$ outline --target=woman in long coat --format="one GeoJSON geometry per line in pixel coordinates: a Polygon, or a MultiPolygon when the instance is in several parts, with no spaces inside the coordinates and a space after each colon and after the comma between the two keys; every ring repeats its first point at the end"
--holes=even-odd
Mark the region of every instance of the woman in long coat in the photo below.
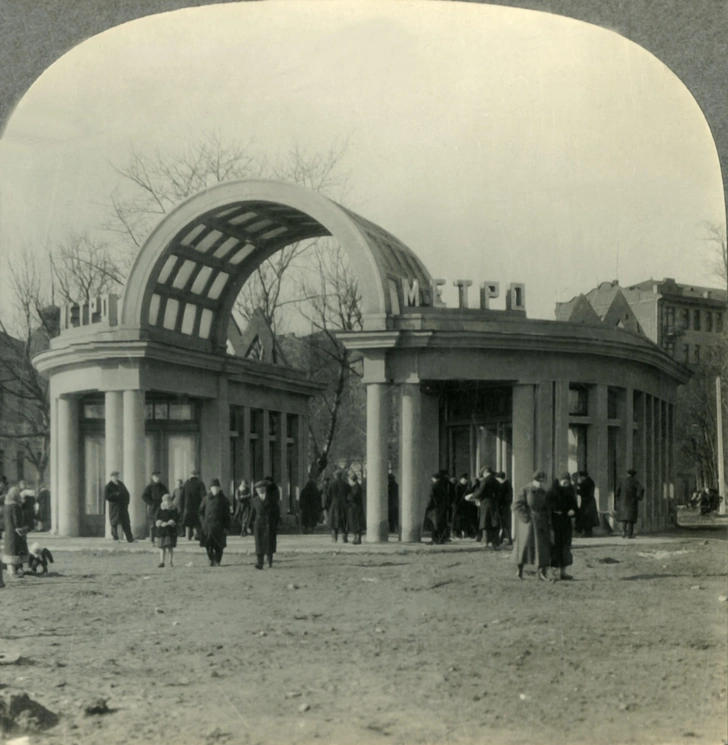
{"type": "Polygon", "coordinates": [[[580,503],[578,517],[578,529],[584,537],[592,537],[593,528],[600,526],[599,517],[595,494],[595,483],[589,475],[587,471],[580,471],[577,492],[580,503]]]}
{"type": "Polygon", "coordinates": [[[26,536],[28,529],[22,509],[22,500],[19,487],[15,486],[10,488],[5,498],[4,517],[4,541],[2,561],[7,567],[9,576],[22,576],[22,564],[28,557],[28,548],[26,536]]]}
{"type": "Polygon", "coordinates": [[[513,504],[515,536],[514,559],[518,567],[518,578],[522,579],[523,565],[534,564],[538,567],[538,579],[548,581],[546,570],[551,562],[551,525],[546,500],[546,492],[543,487],[546,476],[542,471],[534,472],[533,481],[522,489],[513,504]]]}
{"type": "Polygon", "coordinates": [[[354,536],[353,544],[357,545],[361,544],[361,536],[365,529],[365,520],[363,506],[363,500],[362,487],[356,474],[351,474],[350,479],[350,490],[346,497],[347,509],[347,525],[348,529],[354,536]]]}
{"type": "Polygon", "coordinates": [[[553,541],[551,553],[551,566],[560,569],[560,579],[569,580],[573,578],[566,573],[566,567],[573,564],[573,556],[571,552],[572,538],[572,524],[571,519],[578,509],[576,495],[569,473],[564,473],[559,481],[555,481],[546,498],[547,507],[549,512],[553,537],[553,541]]]}
{"type": "Polygon", "coordinates": [[[220,483],[218,479],[212,479],[210,491],[203,499],[199,509],[199,514],[201,529],[200,546],[206,548],[210,562],[210,566],[219,566],[226,546],[226,531],[230,528],[231,514],[231,504],[220,488],[220,483]]]}
{"type": "Polygon", "coordinates": [[[339,470],[329,484],[327,491],[325,508],[327,512],[327,524],[332,535],[333,542],[337,542],[339,532],[343,533],[343,541],[348,543],[347,509],[347,496],[351,488],[345,480],[343,471],[339,470]]]}
{"type": "Polygon", "coordinates": [[[255,550],[257,558],[256,569],[262,570],[264,558],[268,559],[268,566],[272,568],[273,556],[277,548],[277,530],[280,517],[280,507],[277,488],[272,490],[270,481],[262,480],[255,483],[255,493],[251,499],[251,507],[255,516],[252,530],[255,542],[255,550]]]}
{"type": "Polygon", "coordinates": [[[623,538],[633,538],[634,525],[637,521],[639,512],[639,502],[644,498],[644,488],[636,478],[636,470],[630,468],[627,472],[628,476],[619,483],[615,492],[615,508],[617,521],[621,523],[623,538]]]}
{"type": "Polygon", "coordinates": [[[302,491],[299,499],[299,503],[301,515],[301,524],[303,531],[309,533],[313,532],[318,523],[321,509],[321,495],[317,486],[313,479],[309,479],[302,491]]]}

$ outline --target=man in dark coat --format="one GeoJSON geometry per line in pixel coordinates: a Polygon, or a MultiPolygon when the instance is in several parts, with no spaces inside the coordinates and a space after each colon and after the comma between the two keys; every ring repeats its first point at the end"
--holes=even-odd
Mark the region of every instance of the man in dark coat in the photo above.
{"type": "Polygon", "coordinates": [[[576,494],[572,484],[570,475],[566,471],[559,481],[555,480],[551,488],[546,495],[546,508],[549,513],[551,532],[551,566],[560,569],[560,580],[569,580],[573,578],[566,573],[566,568],[573,563],[573,556],[571,552],[572,536],[572,525],[571,518],[575,516],[578,508],[576,494]]]}
{"type": "Polygon", "coordinates": [[[150,538],[153,544],[156,536],[156,517],[162,502],[162,497],[169,493],[166,485],[161,482],[161,473],[155,470],[152,474],[152,479],[151,483],[147,485],[142,494],[142,499],[146,506],[146,513],[147,521],[150,527],[150,538]]]}
{"type": "Polygon", "coordinates": [[[277,490],[272,491],[268,480],[257,481],[254,487],[255,492],[251,498],[252,509],[254,513],[253,532],[257,560],[256,569],[262,570],[264,565],[264,558],[268,559],[268,566],[272,568],[273,556],[277,548],[277,530],[280,517],[280,507],[277,490]]]}
{"type": "Polygon", "coordinates": [[[38,491],[37,501],[38,505],[37,518],[40,524],[39,530],[45,532],[50,531],[51,527],[51,502],[50,491],[45,485],[41,485],[38,491]]]}
{"type": "Polygon", "coordinates": [[[338,469],[330,483],[327,491],[325,508],[327,512],[327,523],[332,535],[332,541],[337,543],[339,531],[343,533],[343,541],[348,543],[347,506],[347,497],[351,489],[350,485],[345,480],[343,470],[338,469]]]}
{"type": "Polygon", "coordinates": [[[181,510],[182,516],[182,521],[187,533],[188,540],[192,540],[193,536],[195,540],[200,540],[200,524],[199,511],[201,503],[207,493],[205,485],[199,478],[200,474],[198,470],[193,470],[191,476],[185,483],[183,489],[181,510]]]}
{"type": "Polygon", "coordinates": [[[580,499],[579,520],[579,529],[584,537],[592,537],[592,529],[599,526],[599,518],[595,495],[595,483],[586,470],[579,472],[579,479],[577,493],[580,499]]]}
{"type": "Polygon", "coordinates": [[[492,469],[486,466],[481,473],[481,479],[477,488],[468,498],[480,506],[479,527],[485,537],[485,547],[492,545],[493,549],[498,549],[500,545],[500,494],[501,488],[492,469]]]}
{"type": "Polygon", "coordinates": [[[388,520],[390,533],[399,533],[399,487],[394,475],[390,472],[388,475],[388,520]]]}
{"type": "Polygon", "coordinates": [[[349,478],[350,485],[350,489],[346,497],[347,511],[347,528],[349,532],[353,533],[353,545],[361,545],[361,536],[365,529],[365,520],[363,506],[363,500],[362,487],[356,474],[351,474],[349,478]]]}
{"type": "Polygon", "coordinates": [[[220,566],[221,561],[226,543],[226,535],[231,523],[231,504],[220,488],[220,483],[218,479],[212,479],[210,491],[203,499],[199,508],[200,530],[201,535],[200,545],[206,549],[211,566],[220,566]]]}
{"type": "Polygon", "coordinates": [[[615,492],[615,505],[616,519],[622,524],[622,538],[634,539],[634,525],[638,518],[639,502],[644,498],[644,487],[636,478],[636,469],[629,469],[626,477],[618,485],[615,492]]]}
{"type": "Polygon", "coordinates": [[[129,512],[130,495],[125,485],[119,479],[119,472],[115,471],[110,474],[110,479],[105,488],[105,499],[109,504],[109,518],[113,540],[118,541],[118,535],[117,530],[120,525],[128,542],[133,544],[134,540],[131,530],[129,512]]]}
{"type": "Polygon", "coordinates": [[[496,477],[500,487],[500,495],[499,499],[501,526],[501,540],[507,540],[509,545],[513,544],[512,535],[512,516],[513,488],[511,483],[506,477],[505,472],[499,472],[496,477]]]}
{"type": "Polygon", "coordinates": [[[426,516],[432,524],[432,537],[431,544],[441,544],[445,540],[447,525],[447,515],[449,486],[449,482],[441,478],[440,472],[433,474],[431,478],[431,485],[429,501],[426,512],[426,516]]]}
{"type": "Polygon", "coordinates": [[[300,494],[299,501],[301,516],[301,525],[304,533],[313,533],[316,526],[318,525],[321,508],[321,495],[317,486],[313,479],[309,479],[300,494]]]}

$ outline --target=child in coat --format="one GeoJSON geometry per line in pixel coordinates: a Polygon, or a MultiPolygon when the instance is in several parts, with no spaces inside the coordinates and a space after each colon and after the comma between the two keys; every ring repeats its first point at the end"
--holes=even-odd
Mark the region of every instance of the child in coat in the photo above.
{"type": "Polygon", "coordinates": [[[168,555],[169,559],[169,566],[173,568],[173,552],[177,542],[177,526],[179,522],[179,511],[175,505],[172,498],[169,494],[165,494],[162,498],[162,502],[159,510],[157,514],[156,524],[156,536],[158,540],[158,546],[160,550],[160,559],[159,568],[165,567],[165,560],[168,555]]]}

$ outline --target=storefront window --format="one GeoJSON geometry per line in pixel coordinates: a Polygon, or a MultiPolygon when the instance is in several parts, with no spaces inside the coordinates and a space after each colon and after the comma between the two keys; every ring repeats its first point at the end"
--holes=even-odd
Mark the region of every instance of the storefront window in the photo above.
{"type": "Polygon", "coordinates": [[[105,507],[104,502],[104,489],[106,481],[105,466],[105,436],[86,434],[84,438],[84,509],[85,515],[103,515],[105,507]]]}
{"type": "Polygon", "coordinates": [[[588,416],[588,390],[586,386],[575,384],[569,386],[569,414],[575,416],[588,416]]]}
{"type": "Polygon", "coordinates": [[[617,419],[619,416],[619,389],[610,387],[608,388],[607,411],[608,419],[617,419]]]}
{"type": "Polygon", "coordinates": [[[194,420],[194,406],[190,403],[182,404],[184,403],[173,403],[169,403],[168,417],[170,420],[181,421],[194,420]]]}

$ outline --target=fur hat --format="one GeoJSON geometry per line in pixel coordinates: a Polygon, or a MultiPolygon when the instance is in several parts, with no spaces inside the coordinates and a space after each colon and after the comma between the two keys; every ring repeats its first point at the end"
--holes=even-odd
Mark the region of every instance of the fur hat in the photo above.
{"type": "Polygon", "coordinates": [[[257,489],[265,489],[269,486],[269,482],[265,480],[259,480],[254,484],[254,488],[257,489]]]}
{"type": "Polygon", "coordinates": [[[219,479],[215,478],[213,479],[212,480],[210,486],[213,487],[213,486],[220,487],[220,483],[219,479]]]}
{"type": "Polygon", "coordinates": [[[532,480],[537,481],[542,481],[546,479],[546,475],[545,472],[538,470],[540,471],[535,471],[533,475],[532,480]]]}
{"type": "Polygon", "coordinates": [[[627,474],[630,476],[635,476],[637,472],[634,468],[631,468],[627,470],[627,474]]]}

